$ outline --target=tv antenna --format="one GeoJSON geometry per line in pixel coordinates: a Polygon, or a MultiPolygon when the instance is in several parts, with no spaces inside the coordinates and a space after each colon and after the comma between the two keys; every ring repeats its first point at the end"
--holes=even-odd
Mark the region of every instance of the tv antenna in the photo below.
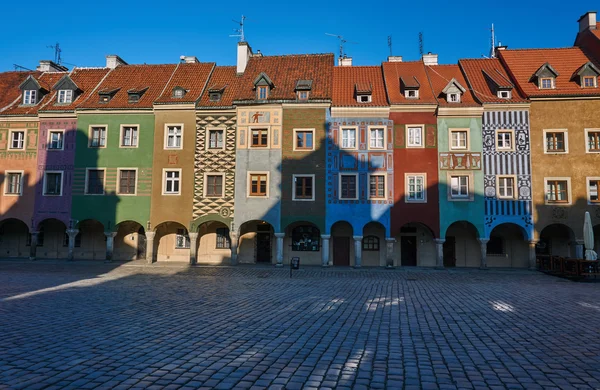
{"type": "Polygon", "coordinates": [[[17,64],[13,64],[15,71],[32,71],[32,70],[23,66],[17,64]]]}
{"type": "Polygon", "coordinates": [[[326,35],[335,37],[339,39],[339,54],[340,58],[342,58],[346,56],[346,54],[344,50],[344,44],[347,43],[355,44],[358,42],[349,41],[345,39],[344,38],[343,36],[334,34],[326,33],[324,34],[326,35]]]}
{"type": "Polygon", "coordinates": [[[495,34],[494,25],[492,22],[491,29],[491,43],[490,54],[490,58],[495,58],[495,34]]]}
{"type": "Polygon", "coordinates": [[[235,37],[239,38],[239,42],[245,42],[244,27],[244,23],[246,18],[243,14],[241,17],[241,21],[231,20],[234,22],[239,25],[239,27],[232,30],[237,34],[229,35],[229,37],[235,37]]]}
{"type": "Polygon", "coordinates": [[[392,51],[392,37],[390,34],[387,38],[388,45],[389,49],[389,55],[392,56],[393,56],[392,51]]]}
{"type": "Polygon", "coordinates": [[[423,56],[424,52],[424,42],[423,33],[421,32],[420,31],[418,35],[419,47],[419,52],[421,57],[423,56]]]}
{"type": "Polygon", "coordinates": [[[61,55],[62,49],[60,49],[60,46],[58,42],[54,45],[51,45],[46,47],[54,49],[55,53],[55,57],[54,62],[59,65],[61,65],[62,60],[61,55]]]}

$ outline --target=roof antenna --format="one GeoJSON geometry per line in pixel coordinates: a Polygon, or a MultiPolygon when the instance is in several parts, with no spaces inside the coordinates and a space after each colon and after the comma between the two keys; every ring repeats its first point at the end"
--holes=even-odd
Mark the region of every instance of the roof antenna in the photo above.
{"type": "Polygon", "coordinates": [[[46,47],[54,49],[55,53],[55,57],[54,62],[59,65],[61,65],[62,60],[61,55],[62,49],[60,49],[60,46],[58,42],[54,45],[51,45],[46,47]]]}
{"type": "Polygon", "coordinates": [[[246,18],[243,14],[241,17],[241,21],[231,20],[234,22],[238,24],[239,26],[240,27],[232,30],[237,34],[229,35],[229,37],[237,37],[239,38],[239,42],[245,42],[244,27],[244,23],[246,18]]]}
{"type": "Polygon", "coordinates": [[[418,36],[419,44],[419,49],[420,57],[422,57],[424,53],[424,42],[423,33],[421,32],[420,31],[418,36]]]}
{"type": "Polygon", "coordinates": [[[495,34],[494,25],[492,22],[491,29],[491,41],[490,58],[495,58],[495,34]]]}
{"type": "Polygon", "coordinates": [[[15,71],[32,71],[32,70],[23,66],[17,64],[13,64],[15,71]]]}
{"type": "Polygon", "coordinates": [[[393,56],[392,45],[392,37],[390,34],[387,38],[389,50],[389,55],[392,56],[393,56]]]}
{"type": "Polygon", "coordinates": [[[340,43],[339,44],[339,57],[342,58],[346,57],[346,54],[344,50],[344,44],[347,43],[355,44],[358,42],[347,41],[343,36],[334,34],[326,33],[325,34],[325,35],[332,36],[338,38],[340,43]]]}

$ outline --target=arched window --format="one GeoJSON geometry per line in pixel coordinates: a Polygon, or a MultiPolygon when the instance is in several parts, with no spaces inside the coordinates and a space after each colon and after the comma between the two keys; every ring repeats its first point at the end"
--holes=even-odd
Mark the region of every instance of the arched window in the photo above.
{"type": "Polygon", "coordinates": [[[365,251],[379,251],[380,247],[379,240],[379,238],[375,236],[367,236],[363,238],[362,243],[362,250],[365,251]]]}
{"type": "Polygon", "coordinates": [[[320,251],[320,232],[318,228],[311,226],[305,225],[294,227],[292,234],[292,251],[320,251]]]}

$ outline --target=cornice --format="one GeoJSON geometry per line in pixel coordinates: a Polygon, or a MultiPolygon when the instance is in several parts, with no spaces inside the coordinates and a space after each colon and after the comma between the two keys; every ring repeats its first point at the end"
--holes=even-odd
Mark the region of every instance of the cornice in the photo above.
{"type": "Polygon", "coordinates": [[[331,117],[388,117],[390,111],[389,107],[331,107],[331,117]]]}
{"type": "Polygon", "coordinates": [[[196,108],[196,104],[192,102],[193,103],[188,103],[166,104],[154,104],[153,107],[154,111],[175,110],[195,110],[196,108]]]}
{"type": "Polygon", "coordinates": [[[438,107],[438,117],[482,117],[484,109],[480,106],[476,107],[450,107],[452,108],[444,107],[438,107]]]}
{"type": "Polygon", "coordinates": [[[435,112],[437,108],[437,104],[423,104],[421,105],[393,105],[389,108],[391,113],[402,113],[423,112],[435,112]]]}
{"type": "Polygon", "coordinates": [[[499,103],[495,104],[491,103],[484,103],[483,106],[484,111],[511,111],[529,109],[531,104],[529,102],[525,103],[517,103],[511,104],[499,103]]]}

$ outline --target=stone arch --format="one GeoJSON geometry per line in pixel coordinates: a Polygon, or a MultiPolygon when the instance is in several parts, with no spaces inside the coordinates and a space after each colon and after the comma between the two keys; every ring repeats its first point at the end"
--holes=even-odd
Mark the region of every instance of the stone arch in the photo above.
{"type": "Polygon", "coordinates": [[[66,258],[68,255],[68,235],[66,234],[67,226],[63,221],[53,218],[47,218],[38,222],[37,230],[38,234],[37,241],[36,258],[66,258]]]}
{"type": "Polygon", "coordinates": [[[236,238],[231,235],[230,227],[231,219],[218,216],[218,218],[204,218],[210,216],[206,216],[196,220],[192,224],[192,231],[198,234],[196,241],[192,240],[192,245],[196,244],[196,257],[198,263],[209,264],[230,264],[233,252],[236,251],[236,246],[231,243],[236,238]],[[202,222],[197,224],[198,220],[202,222]]]}
{"type": "Polygon", "coordinates": [[[190,258],[190,239],[189,232],[186,226],[178,222],[172,221],[165,221],[155,226],[154,230],[155,234],[153,242],[154,247],[153,251],[156,261],[166,261],[189,262],[190,258]]]}
{"type": "Polygon", "coordinates": [[[114,228],[116,232],[114,239],[114,244],[113,259],[122,261],[144,259],[146,255],[146,239],[144,226],[139,222],[131,220],[126,220],[118,223],[114,228]]]}
{"type": "Polygon", "coordinates": [[[321,234],[322,232],[318,225],[313,222],[303,220],[289,223],[284,230],[285,234],[283,256],[284,254],[284,264],[289,264],[291,257],[299,257],[302,265],[321,265],[323,245],[321,234]]]}
{"type": "Polygon", "coordinates": [[[29,249],[30,233],[28,225],[22,220],[15,218],[7,218],[7,219],[0,221],[0,256],[5,257],[27,257],[29,254],[29,249]]]}
{"type": "Polygon", "coordinates": [[[478,240],[480,237],[478,229],[470,221],[457,221],[448,226],[445,232],[444,253],[444,266],[471,267],[479,267],[481,264],[481,245],[478,240]]]}
{"type": "Polygon", "coordinates": [[[427,225],[421,222],[410,222],[401,226],[394,237],[396,241],[394,247],[394,259],[395,263],[399,258],[399,264],[394,265],[409,266],[418,266],[433,267],[437,265],[436,260],[437,256],[434,230],[427,225]]]}
{"type": "Polygon", "coordinates": [[[385,266],[386,262],[386,238],[387,234],[385,226],[380,221],[370,221],[363,226],[362,233],[361,247],[362,253],[362,265],[367,266],[385,266]]]}
{"type": "Polygon", "coordinates": [[[528,239],[529,235],[525,228],[515,223],[505,222],[496,225],[490,232],[490,240],[487,244],[487,265],[490,267],[506,267],[527,268],[529,265],[529,246],[528,239]]]}
{"type": "Polygon", "coordinates": [[[262,263],[271,264],[275,260],[276,254],[275,232],[274,225],[265,220],[250,220],[244,222],[239,226],[238,233],[239,250],[238,259],[239,263],[262,263]]]}
{"type": "Polygon", "coordinates": [[[103,224],[97,220],[93,219],[87,219],[78,222],[76,226],[79,231],[75,239],[74,253],[74,257],[78,259],[97,260],[102,260],[106,259],[106,241],[105,228],[103,224]]]}
{"type": "Polygon", "coordinates": [[[347,266],[354,265],[355,260],[354,229],[350,222],[342,220],[340,220],[330,225],[331,238],[330,261],[335,266],[347,266]]]}
{"type": "Polygon", "coordinates": [[[543,255],[550,255],[568,257],[576,257],[576,241],[574,230],[567,225],[559,223],[553,223],[546,226],[540,230],[539,240],[536,246],[536,253],[543,255]]]}

